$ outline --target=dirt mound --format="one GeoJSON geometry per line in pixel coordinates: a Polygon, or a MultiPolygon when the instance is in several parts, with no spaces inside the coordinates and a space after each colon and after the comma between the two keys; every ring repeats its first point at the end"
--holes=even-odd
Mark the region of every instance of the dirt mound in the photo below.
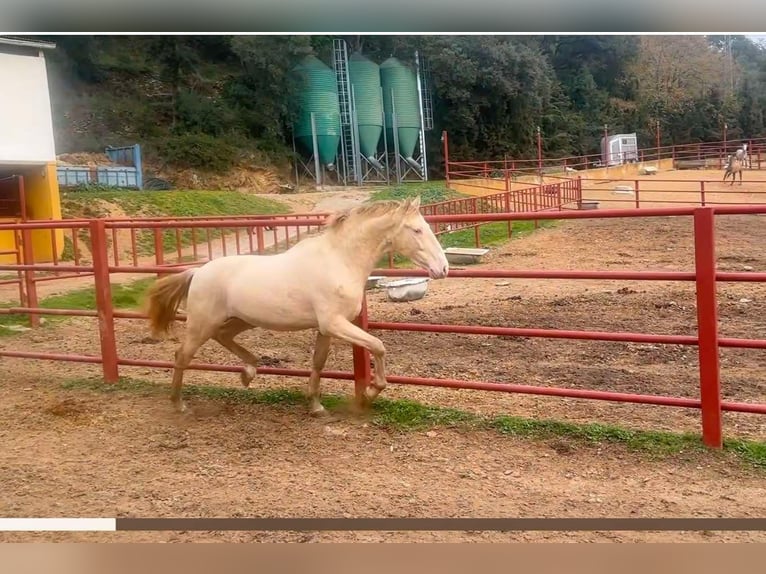
{"type": "Polygon", "coordinates": [[[176,170],[166,167],[157,171],[157,177],[171,181],[175,187],[182,189],[208,189],[247,192],[259,194],[268,194],[284,192],[286,184],[276,173],[266,168],[247,166],[238,166],[224,174],[207,173],[201,170],[189,169],[182,169],[176,170]]]}
{"type": "Polygon", "coordinates": [[[76,152],[78,153],[65,153],[57,156],[57,164],[63,166],[84,166],[93,167],[110,165],[114,165],[114,163],[106,154],[100,153],[76,152]]]}

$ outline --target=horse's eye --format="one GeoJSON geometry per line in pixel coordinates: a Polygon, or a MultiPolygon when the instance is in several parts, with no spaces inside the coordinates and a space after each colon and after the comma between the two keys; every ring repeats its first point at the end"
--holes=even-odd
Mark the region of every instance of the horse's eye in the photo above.
{"type": "Polygon", "coordinates": [[[415,228],[413,229],[414,233],[418,234],[422,234],[422,229],[418,228],[415,228]]]}

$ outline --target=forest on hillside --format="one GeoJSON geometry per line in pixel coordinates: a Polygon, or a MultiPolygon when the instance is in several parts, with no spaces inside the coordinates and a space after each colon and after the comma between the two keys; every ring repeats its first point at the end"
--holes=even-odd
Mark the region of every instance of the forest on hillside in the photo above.
{"type": "MultiPolygon", "coordinates": [[[[412,64],[415,49],[429,60],[434,109],[434,129],[429,135],[430,164],[437,173],[441,170],[440,131],[449,131],[451,152],[456,159],[536,156],[536,128],[541,127],[545,157],[596,153],[606,124],[610,133],[637,132],[641,148],[655,145],[658,121],[662,144],[721,140],[724,122],[730,139],[766,137],[766,49],[744,36],[406,36],[343,36],[352,52],[358,50],[379,64],[391,55],[412,64]]],[[[48,58],[58,152],[101,151],[107,145],[142,144],[148,153],[176,165],[223,172],[242,158],[282,166],[290,165],[293,95],[298,86],[291,71],[300,58],[312,53],[331,66],[332,36],[44,36],[58,45],[48,58]]]]}

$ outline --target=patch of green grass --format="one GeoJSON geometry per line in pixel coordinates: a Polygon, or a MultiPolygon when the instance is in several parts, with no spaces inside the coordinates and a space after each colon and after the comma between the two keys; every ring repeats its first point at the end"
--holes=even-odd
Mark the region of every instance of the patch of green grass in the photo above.
{"type": "MultiPolygon", "coordinates": [[[[503,244],[509,240],[508,233],[508,224],[504,222],[494,222],[479,227],[481,247],[495,246],[503,244]]],[[[472,248],[476,246],[474,228],[468,228],[437,236],[442,247],[447,248],[451,247],[472,248]]],[[[513,221],[511,239],[518,239],[534,232],[536,228],[533,221],[513,221]]],[[[410,260],[400,255],[394,255],[394,268],[410,268],[414,265],[410,260]]],[[[387,254],[376,263],[376,268],[388,268],[389,263],[387,254]]],[[[549,228],[555,226],[556,222],[552,220],[544,220],[539,222],[539,228],[549,228]]]]}
{"type": "MultiPolygon", "coordinates": [[[[75,309],[96,310],[96,304],[95,290],[91,288],[85,288],[71,291],[67,293],[43,298],[38,305],[42,308],[53,309],[75,309]]],[[[143,295],[154,279],[147,278],[131,282],[112,285],[112,302],[115,309],[129,310],[138,308],[142,302],[143,295]]],[[[7,327],[28,325],[28,319],[26,315],[20,314],[0,314],[0,336],[15,334],[14,330],[7,327]]],[[[48,322],[56,322],[67,319],[66,316],[44,316],[48,322]]],[[[3,304],[0,308],[16,306],[11,304],[3,304]]]]}
{"type": "MultiPolygon", "coordinates": [[[[656,455],[665,456],[705,449],[697,435],[685,433],[674,433],[655,431],[637,431],[615,426],[595,423],[582,425],[552,420],[533,420],[507,416],[495,417],[489,425],[502,434],[525,437],[552,438],[567,438],[590,444],[617,443],[625,445],[628,449],[656,455]]],[[[763,457],[763,464],[766,469],[766,452],[763,457]]]]}
{"type": "MultiPolygon", "coordinates": [[[[509,240],[507,222],[493,222],[479,227],[480,244],[484,247],[502,244],[509,240]]],[[[474,228],[467,228],[438,236],[441,244],[445,247],[459,247],[463,248],[476,246],[474,228]]],[[[533,221],[517,221],[512,223],[512,231],[511,238],[519,238],[534,232],[536,228],[533,221]]],[[[556,224],[552,219],[538,222],[539,228],[550,227],[556,224]]]]}
{"type": "MultiPolygon", "coordinates": [[[[256,195],[232,191],[182,190],[163,191],[143,190],[104,189],[100,187],[92,189],[84,188],[78,191],[66,191],[62,195],[65,217],[88,216],[95,208],[94,203],[100,201],[107,202],[117,205],[129,216],[168,216],[172,217],[262,215],[286,214],[291,212],[290,208],[283,203],[256,195]]],[[[138,255],[149,255],[154,253],[154,230],[140,230],[136,233],[138,255]]],[[[193,234],[191,229],[182,229],[180,233],[180,241],[183,248],[192,244],[192,236],[199,242],[205,241],[207,236],[206,229],[197,229],[193,234]]],[[[164,252],[176,251],[176,230],[163,230],[162,236],[164,252]]],[[[210,239],[220,237],[221,232],[217,229],[210,229],[210,239]]]]}
{"type": "MultiPolygon", "coordinates": [[[[371,196],[369,200],[399,200],[420,195],[423,204],[441,202],[449,200],[471,197],[446,188],[446,182],[442,181],[435,182],[416,182],[404,184],[378,191],[371,196]]],[[[502,244],[509,240],[508,231],[508,223],[504,222],[487,223],[479,227],[480,246],[493,246],[502,244]]],[[[446,248],[450,247],[471,248],[476,246],[475,233],[474,228],[468,228],[440,235],[439,240],[442,246],[446,248]]],[[[518,221],[512,223],[512,238],[522,237],[531,233],[536,229],[533,221],[518,221]]],[[[400,268],[411,267],[411,261],[397,254],[394,258],[394,268],[400,268]]],[[[552,220],[543,220],[538,222],[538,228],[551,227],[556,223],[552,220]]],[[[388,256],[378,262],[377,267],[388,268],[388,256]]],[[[482,201],[479,197],[476,201],[482,201]]]]}
{"type": "MultiPolygon", "coordinates": [[[[685,454],[694,454],[710,456],[731,456],[753,467],[766,471],[766,443],[741,439],[726,439],[721,453],[705,448],[699,436],[693,434],[637,430],[602,424],[580,424],[551,420],[539,420],[505,415],[495,416],[482,416],[455,409],[423,404],[413,400],[379,398],[372,405],[369,422],[378,427],[405,432],[432,428],[447,427],[468,430],[492,430],[503,436],[510,436],[533,440],[567,439],[573,444],[589,447],[609,444],[620,445],[635,453],[656,458],[667,458],[685,454]]],[[[201,386],[187,386],[184,390],[185,396],[242,404],[259,404],[282,408],[305,407],[307,400],[302,392],[285,389],[258,390],[201,386]]],[[[103,393],[124,392],[155,396],[167,395],[168,390],[166,385],[136,379],[124,378],[114,384],[107,384],[97,377],[65,381],[61,386],[66,389],[84,389],[103,393]]],[[[325,394],[322,398],[323,405],[330,411],[342,409],[348,405],[350,397],[325,394]]]]}
{"type": "Polygon", "coordinates": [[[383,189],[374,193],[370,197],[370,201],[391,200],[399,200],[406,199],[411,197],[420,196],[422,204],[436,203],[454,199],[468,197],[458,192],[448,189],[445,181],[431,181],[429,182],[414,182],[401,184],[383,189]]]}

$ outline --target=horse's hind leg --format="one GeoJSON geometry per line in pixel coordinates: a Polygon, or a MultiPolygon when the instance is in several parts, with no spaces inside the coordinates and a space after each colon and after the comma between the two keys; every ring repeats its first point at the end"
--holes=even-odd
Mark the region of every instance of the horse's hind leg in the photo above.
{"type": "Polygon", "coordinates": [[[249,351],[234,340],[237,335],[253,327],[239,319],[233,318],[229,318],[213,337],[217,342],[236,356],[245,363],[244,369],[240,376],[242,385],[248,387],[257,374],[257,358],[249,351]]]}
{"type": "Polygon", "coordinates": [[[320,388],[321,372],[325,365],[330,351],[331,338],[318,332],[317,334],[312,361],[312,368],[308,384],[308,394],[310,402],[310,414],[314,416],[318,416],[324,413],[325,409],[319,400],[320,394],[320,388]]]}
{"type": "Polygon", "coordinates": [[[189,324],[191,319],[187,317],[187,330],[183,342],[176,351],[171,390],[171,401],[177,412],[182,412],[186,410],[186,406],[182,398],[182,389],[184,372],[191,362],[194,356],[201,346],[210,338],[212,329],[208,328],[201,328],[194,324],[189,324]]]}

